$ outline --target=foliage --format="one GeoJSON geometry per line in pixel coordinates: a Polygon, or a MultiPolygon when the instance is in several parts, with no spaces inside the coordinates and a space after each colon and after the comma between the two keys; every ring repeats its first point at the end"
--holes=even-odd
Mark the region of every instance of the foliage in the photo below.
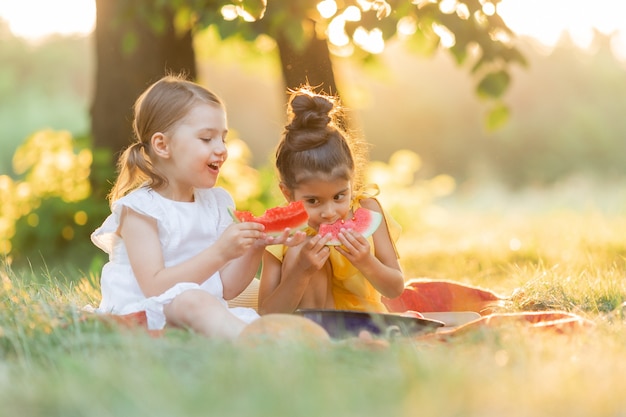
{"type": "MultiPolygon", "coordinates": [[[[460,184],[470,180],[496,178],[506,184],[520,187],[558,182],[572,175],[590,174],[605,181],[623,176],[626,171],[626,153],[622,139],[626,134],[626,119],[620,114],[626,103],[626,82],[623,65],[613,57],[608,47],[609,40],[598,36],[591,51],[580,51],[565,39],[550,52],[538,51],[528,42],[524,43],[524,54],[530,62],[529,70],[515,72],[506,99],[511,109],[510,118],[497,132],[485,134],[475,96],[467,91],[467,75],[457,70],[447,55],[440,53],[426,61],[406,54],[404,45],[395,44],[383,53],[376,73],[348,59],[336,59],[335,66],[337,77],[349,79],[351,86],[343,90],[345,102],[352,103],[355,121],[372,147],[371,154],[374,159],[386,161],[397,149],[410,149],[420,155],[422,162],[421,178],[449,173],[460,184]]],[[[12,64],[0,67],[0,72],[8,81],[0,81],[0,174],[12,176],[11,158],[20,142],[35,129],[48,127],[68,130],[79,136],[88,125],[89,77],[93,54],[90,38],[55,38],[36,45],[25,44],[18,38],[7,38],[0,50],[0,56],[12,64]]],[[[283,114],[277,68],[266,45],[255,52],[265,54],[261,64],[246,46],[232,39],[222,45],[215,35],[199,34],[201,78],[209,87],[218,86],[228,106],[230,123],[253,150],[251,164],[262,172],[269,153],[280,134],[279,121],[283,114]]],[[[270,186],[272,169],[268,169],[270,186]]]]}
{"type": "Polygon", "coordinates": [[[144,8],[138,9],[129,4],[129,14],[140,14],[157,32],[164,27],[162,22],[165,9],[176,12],[175,23],[181,32],[192,29],[215,27],[223,39],[234,37],[252,42],[262,35],[275,39],[286,39],[297,50],[302,50],[316,37],[326,39],[331,52],[339,57],[358,56],[365,62],[383,51],[386,42],[399,37],[412,46],[411,51],[431,55],[441,47],[448,51],[459,65],[471,62],[471,73],[477,78],[477,96],[495,100],[487,117],[488,127],[493,129],[500,126],[509,114],[502,110],[504,104],[501,99],[508,86],[510,66],[526,64],[526,60],[513,41],[514,34],[497,13],[498,0],[486,1],[474,0],[450,1],[368,0],[364,1],[346,0],[310,0],[294,2],[289,0],[179,0],[175,2],[156,2],[152,9],[144,8]]]}
{"type": "MultiPolygon", "coordinates": [[[[523,41],[524,54],[529,62],[529,70],[514,72],[506,96],[507,106],[494,109],[490,123],[501,127],[496,131],[486,132],[482,120],[482,106],[467,88],[468,75],[456,69],[449,56],[441,52],[427,61],[407,53],[405,43],[394,43],[380,55],[379,65],[365,67],[351,57],[334,61],[335,74],[344,88],[342,92],[343,101],[350,104],[350,113],[363,136],[371,145],[371,159],[387,161],[397,149],[410,149],[422,158],[421,178],[427,178],[442,173],[450,175],[459,183],[497,179],[508,186],[521,188],[561,182],[571,176],[590,175],[603,180],[622,177],[626,172],[625,142],[621,139],[626,135],[626,120],[619,111],[626,106],[626,80],[623,63],[613,56],[608,46],[610,40],[598,35],[591,50],[581,50],[565,38],[551,50],[540,48],[529,38],[523,41]]],[[[282,96],[275,94],[280,82],[266,68],[268,58],[264,58],[262,67],[255,72],[250,61],[252,56],[230,39],[225,46],[213,37],[202,36],[202,53],[199,57],[202,80],[210,86],[219,85],[228,104],[230,122],[254,151],[252,164],[258,166],[265,162],[281,132],[276,120],[282,120],[282,96]],[[238,83],[230,83],[235,72],[238,83]],[[258,103],[268,103],[262,111],[258,103]]]]}
{"type": "MultiPolygon", "coordinates": [[[[107,205],[99,200],[100,193],[93,193],[92,184],[100,184],[105,181],[100,175],[111,176],[111,172],[100,168],[91,172],[94,156],[87,138],[75,138],[67,131],[42,130],[30,135],[17,150],[13,159],[15,179],[7,175],[0,176],[0,191],[4,197],[0,216],[2,253],[21,262],[34,262],[38,264],[41,259],[61,261],[69,255],[83,267],[88,266],[93,253],[85,244],[107,205]]],[[[101,167],[112,167],[110,153],[101,151],[95,155],[101,167]]]]}

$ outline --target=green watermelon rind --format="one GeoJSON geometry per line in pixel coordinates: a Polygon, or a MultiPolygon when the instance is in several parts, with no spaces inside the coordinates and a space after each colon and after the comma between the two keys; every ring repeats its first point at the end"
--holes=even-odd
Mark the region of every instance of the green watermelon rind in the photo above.
{"type": "MultiPolygon", "coordinates": [[[[353,227],[350,228],[360,233],[363,237],[367,238],[371,236],[378,228],[382,222],[383,217],[381,213],[360,207],[355,212],[353,217],[356,218],[357,216],[357,212],[361,211],[370,215],[370,222],[368,226],[362,230],[359,230],[353,227]]],[[[328,246],[339,246],[343,244],[337,239],[332,239],[325,244],[328,246]]],[[[320,233],[322,233],[323,226],[330,227],[336,227],[337,223],[342,222],[339,220],[331,225],[320,225],[320,233]]],[[[354,220],[348,220],[343,223],[340,227],[350,227],[350,223],[354,220]]],[[[336,233],[340,232],[338,229],[336,233]]]]}
{"type": "MultiPolygon", "coordinates": [[[[298,231],[306,229],[308,226],[308,216],[305,220],[300,223],[293,225],[287,226],[283,228],[279,230],[266,230],[265,232],[267,235],[276,237],[282,235],[286,227],[290,228],[290,236],[298,231]]],[[[237,217],[235,208],[228,207],[228,213],[232,218],[235,223],[241,223],[242,221],[237,217]]],[[[262,217],[267,214],[267,212],[272,209],[268,209],[262,216],[257,217],[248,212],[247,213],[253,217],[258,219],[262,217]]],[[[254,221],[253,219],[249,221],[254,221]]]]}

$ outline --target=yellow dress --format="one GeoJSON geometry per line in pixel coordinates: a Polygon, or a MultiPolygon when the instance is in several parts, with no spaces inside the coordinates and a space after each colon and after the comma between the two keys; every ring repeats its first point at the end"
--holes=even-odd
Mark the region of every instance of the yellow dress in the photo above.
{"type": "MultiPolygon", "coordinates": [[[[332,291],[336,310],[350,310],[376,312],[388,312],[381,300],[381,295],[363,275],[360,271],[332,246],[329,259],[333,272],[332,281],[332,291]]],[[[401,226],[383,210],[383,219],[388,228],[394,249],[398,257],[395,242],[401,233],[401,226]]],[[[373,187],[374,193],[362,192],[357,194],[351,205],[352,211],[360,207],[360,200],[367,198],[374,198],[378,193],[378,187],[373,187]]],[[[281,262],[288,248],[283,245],[276,245],[265,248],[281,262]]],[[[372,253],[375,253],[372,236],[368,238],[372,253]]],[[[305,231],[310,235],[316,234],[315,230],[310,228],[305,231]]]]}

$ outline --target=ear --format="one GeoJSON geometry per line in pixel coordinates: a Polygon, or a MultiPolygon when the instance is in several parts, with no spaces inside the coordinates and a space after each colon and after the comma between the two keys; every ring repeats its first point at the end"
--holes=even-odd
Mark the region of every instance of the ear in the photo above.
{"type": "Polygon", "coordinates": [[[279,187],[283,195],[286,199],[287,201],[292,202],[293,200],[293,195],[291,191],[286,185],[284,182],[280,182],[279,185],[279,187]]]}
{"type": "Polygon", "coordinates": [[[156,132],[158,133],[153,134],[151,138],[151,146],[155,154],[158,156],[166,159],[170,157],[170,153],[169,142],[168,138],[161,132],[156,132]]]}

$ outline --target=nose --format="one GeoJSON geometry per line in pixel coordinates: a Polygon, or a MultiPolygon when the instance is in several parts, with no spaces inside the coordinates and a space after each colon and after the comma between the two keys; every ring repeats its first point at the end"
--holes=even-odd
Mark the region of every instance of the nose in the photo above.
{"type": "Polygon", "coordinates": [[[334,218],[336,213],[331,204],[324,204],[320,209],[320,217],[323,219],[330,219],[334,218]]]}
{"type": "Polygon", "coordinates": [[[220,144],[216,146],[215,151],[216,154],[224,157],[225,160],[228,153],[228,150],[225,143],[224,142],[220,142],[220,144]]]}

